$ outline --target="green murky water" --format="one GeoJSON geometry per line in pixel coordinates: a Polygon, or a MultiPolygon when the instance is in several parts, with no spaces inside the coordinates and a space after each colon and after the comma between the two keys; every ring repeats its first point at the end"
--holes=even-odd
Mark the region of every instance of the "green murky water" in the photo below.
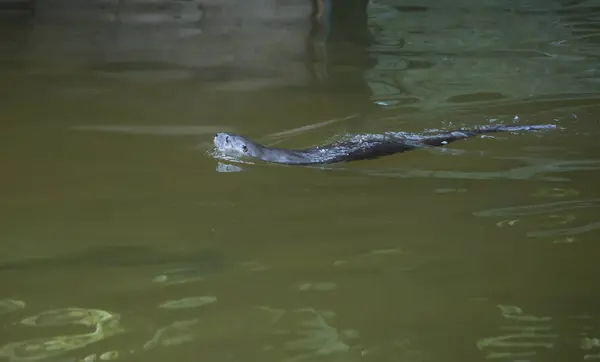
{"type": "Polygon", "coordinates": [[[22,9],[1,7],[0,46],[0,166],[0,358],[9,361],[288,361],[589,361],[600,359],[600,296],[598,289],[600,146],[600,7],[593,1],[465,1],[450,3],[383,0],[370,2],[365,17],[324,10],[323,23],[311,25],[309,3],[253,3],[101,1],[81,3],[54,0],[37,3],[33,18],[22,9]],[[454,143],[446,149],[424,150],[327,168],[221,163],[207,154],[216,131],[239,132],[266,144],[287,147],[311,146],[348,133],[371,133],[491,123],[557,123],[561,129],[542,133],[506,134],[454,143]]]}

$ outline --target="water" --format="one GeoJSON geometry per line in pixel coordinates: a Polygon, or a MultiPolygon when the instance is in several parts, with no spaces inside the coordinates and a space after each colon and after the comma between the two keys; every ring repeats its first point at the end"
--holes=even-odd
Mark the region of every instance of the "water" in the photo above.
{"type": "Polygon", "coordinates": [[[368,8],[369,21],[347,13],[342,21],[325,6],[322,27],[311,36],[310,4],[160,2],[155,3],[96,1],[83,4],[59,0],[37,3],[34,18],[24,10],[3,10],[0,35],[1,112],[0,145],[2,176],[0,183],[0,357],[8,361],[198,361],[591,361],[600,358],[600,320],[597,253],[600,161],[596,139],[600,136],[599,8],[593,1],[460,1],[452,5],[431,1],[372,1],[368,8]],[[457,142],[444,149],[420,150],[373,160],[322,168],[220,162],[207,154],[216,131],[237,132],[268,145],[305,148],[347,134],[414,131],[491,123],[556,123],[561,129],[535,133],[503,134],[457,142]]]}

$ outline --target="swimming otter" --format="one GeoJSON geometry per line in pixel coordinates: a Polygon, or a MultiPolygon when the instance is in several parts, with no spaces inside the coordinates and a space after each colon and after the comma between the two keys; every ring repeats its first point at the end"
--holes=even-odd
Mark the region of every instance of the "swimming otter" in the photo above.
{"type": "Polygon", "coordinates": [[[268,162],[291,165],[327,164],[360,160],[371,159],[424,147],[442,146],[454,141],[468,138],[481,134],[497,132],[511,132],[550,129],[557,127],[552,124],[539,125],[509,126],[503,125],[481,126],[471,129],[462,129],[430,135],[423,135],[404,133],[389,133],[377,135],[363,135],[355,136],[350,139],[312,148],[296,150],[290,150],[266,147],[236,134],[228,133],[217,133],[214,138],[214,146],[217,151],[227,156],[239,158],[252,158],[268,162]]]}

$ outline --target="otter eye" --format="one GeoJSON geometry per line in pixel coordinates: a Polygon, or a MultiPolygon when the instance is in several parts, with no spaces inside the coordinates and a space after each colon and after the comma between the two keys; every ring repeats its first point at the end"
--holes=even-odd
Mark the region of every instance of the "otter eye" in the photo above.
{"type": "Polygon", "coordinates": [[[242,148],[243,152],[246,153],[248,152],[248,150],[247,146],[244,145],[242,148]]]}

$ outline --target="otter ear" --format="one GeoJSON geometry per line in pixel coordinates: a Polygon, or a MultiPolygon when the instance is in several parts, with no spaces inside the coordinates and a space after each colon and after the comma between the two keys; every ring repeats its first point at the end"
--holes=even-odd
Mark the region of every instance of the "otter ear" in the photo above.
{"type": "Polygon", "coordinates": [[[245,144],[242,148],[243,152],[246,153],[248,152],[248,148],[245,144]]]}

